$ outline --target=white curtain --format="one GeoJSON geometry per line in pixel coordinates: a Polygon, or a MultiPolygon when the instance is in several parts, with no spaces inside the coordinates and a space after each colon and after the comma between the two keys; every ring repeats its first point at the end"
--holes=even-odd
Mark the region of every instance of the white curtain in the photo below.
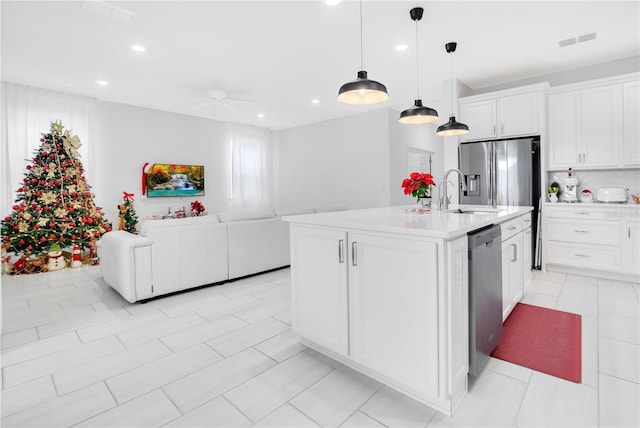
{"type": "Polygon", "coordinates": [[[232,204],[234,209],[247,210],[264,210],[272,208],[272,172],[271,149],[271,131],[263,128],[236,124],[229,124],[232,162],[232,204]]]}
{"type": "Polygon", "coordinates": [[[59,120],[71,134],[79,135],[82,145],[79,150],[88,184],[92,184],[91,141],[90,122],[94,103],[92,99],[2,82],[0,88],[0,165],[1,169],[0,208],[2,217],[11,213],[16,196],[16,190],[20,187],[26,168],[33,156],[34,152],[40,145],[41,134],[50,132],[50,121],[59,120]]]}

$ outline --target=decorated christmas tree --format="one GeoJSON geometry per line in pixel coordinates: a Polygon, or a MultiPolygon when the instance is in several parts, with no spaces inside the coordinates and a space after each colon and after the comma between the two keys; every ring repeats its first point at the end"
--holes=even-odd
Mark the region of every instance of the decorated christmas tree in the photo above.
{"type": "Polygon", "coordinates": [[[86,181],[78,149],[81,145],[78,136],[70,134],[59,121],[51,123],[50,133],[42,134],[41,145],[35,152],[31,164],[27,166],[23,181],[17,192],[17,196],[12,214],[4,218],[1,225],[3,249],[23,259],[29,259],[30,255],[38,256],[46,253],[52,248],[65,248],[77,245],[81,248],[88,248],[97,239],[112,228],[110,224],[105,218],[102,210],[94,204],[94,195],[86,181]]]}
{"type": "Polygon", "coordinates": [[[133,205],[134,199],[134,194],[132,193],[123,192],[123,203],[118,206],[120,222],[119,223],[119,230],[124,230],[131,233],[136,234],[138,233],[136,226],[138,222],[138,218],[133,205]]]}

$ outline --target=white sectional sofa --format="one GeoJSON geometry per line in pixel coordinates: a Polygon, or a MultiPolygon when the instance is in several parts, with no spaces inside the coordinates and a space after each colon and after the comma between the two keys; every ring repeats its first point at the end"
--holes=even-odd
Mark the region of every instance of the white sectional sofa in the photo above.
{"type": "Polygon", "coordinates": [[[227,281],[289,265],[289,226],[271,211],[267,213],[252,213],[241,215],[210,215],[180,219],[146,220],[139,223],[140,236],[120,231],[106,233],[98,243],[104,280],[130,302],[140,301],[195,287],[227,281]]]}

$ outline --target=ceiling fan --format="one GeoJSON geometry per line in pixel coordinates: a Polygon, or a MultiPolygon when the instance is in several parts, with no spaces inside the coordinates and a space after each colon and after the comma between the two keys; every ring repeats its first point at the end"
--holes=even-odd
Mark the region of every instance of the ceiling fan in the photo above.
{"type": "Polygon", "coordinates": [[[228,98],[226,92],[221,89],[213,88],[208,90],[207,96],[208,101],[197,106],[197,108],[204,108],[212,106],[219,107],[219,106],[232,111],[238,111],[237,106],[245,104],[251,104],[255,101],[247,99],[240,99],[228,98]]]}

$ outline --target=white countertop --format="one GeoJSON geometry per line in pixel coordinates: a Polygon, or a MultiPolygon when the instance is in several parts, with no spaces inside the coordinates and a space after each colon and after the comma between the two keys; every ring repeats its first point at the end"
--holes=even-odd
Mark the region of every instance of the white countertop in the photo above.
{"type": "Polygon", "coordinates": [[[487,206],[460,205],[451,205],[449,211],[460,208],[464,211],[479,210],[474,213],[454,213],[435,210],[424,213],[406,212],[418,207],[415,205],[409,205],[322,213],[287,216],[283,217],[283,221],[298,224],[345,228],[359,230],[395,233],[417,236],[451,239],[464,235],[468,232],[493,224],[498,224],[519,216],[523,215],[532,210],[532,207],[510,206],[498,206],[496,212],[478,211],[492,209],[487,206]]]}
{"type": "Polygon", "coordinates": [[[572,203],[564,202],[544,202],[543,207],[558,207],[577,208],[575,207],[586,208],[603,209],[607,208],[611,209],[613,208],[617,209],[634,210],[640,210],[640,205],[634,202],[620,203],[610,203],[588,202],[576,202],[572,203]]]}

